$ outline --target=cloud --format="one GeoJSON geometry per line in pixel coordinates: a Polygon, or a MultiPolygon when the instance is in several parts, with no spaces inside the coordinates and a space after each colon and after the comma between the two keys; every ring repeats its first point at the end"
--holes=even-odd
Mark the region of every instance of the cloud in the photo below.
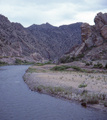
{"type": "Polygon", "coordinates": [[[106,5],[107,7],[107,3],[106,0],[77,0],[79,1],[73,0],[52,0],[0,0],[0,8],[1,14],[6,15],[4,16],[8,17],[11,22],[18,22],[25,26],[29,26],[33,24],[40,24],[48,22],[53,25],[57,25],[58,26],[64,24],[69,24],[77,22],[87,22],[91,24],[94,24],[93,21],[94,18],[97,13],[101,11],[102,12],[106,12],[107,10],[106,5]]]}

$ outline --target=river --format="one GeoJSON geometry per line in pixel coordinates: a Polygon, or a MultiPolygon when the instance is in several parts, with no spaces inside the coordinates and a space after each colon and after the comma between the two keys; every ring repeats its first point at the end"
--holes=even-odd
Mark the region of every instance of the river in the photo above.
{"type": "Polygon", "coordinates": [[[0,120],[107,120],[107,113],[104,112],[99,110],[95,110],[90,108],[85,108],[80,105],[66,101],[43,94],[40,94],[36,92],[31,91],[25,83],[24,84],[23,78],[22,78],[25,72],[25,71],[29,66],[20,65],[14,66],[6,66],[0,67],[0,120]]]}

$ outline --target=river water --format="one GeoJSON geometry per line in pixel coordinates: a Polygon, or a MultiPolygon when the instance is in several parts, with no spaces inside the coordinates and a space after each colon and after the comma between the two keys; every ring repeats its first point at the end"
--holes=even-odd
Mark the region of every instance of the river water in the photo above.
{"type": "Polygon", "coordinates": [[[59,99],[46,95],[31,91],[24,82],[22,78],[25,72],[25,70],[30,66],[22,66],[20,65],[16,66],[12,65],[14,66],[6,66],[0,67],[0,120],[107,120],[107,113],[89,108],[84,108],[79,105],[75,103],[70,103],[70,102],[59,99]]]}

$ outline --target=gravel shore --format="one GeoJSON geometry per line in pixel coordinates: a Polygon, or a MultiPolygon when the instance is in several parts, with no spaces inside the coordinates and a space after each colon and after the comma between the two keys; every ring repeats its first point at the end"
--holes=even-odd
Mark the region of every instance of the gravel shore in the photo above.
{"type": "Polygon", "coordinates": [[[102,73],[86,73],[71,71],[52,71],[49,69],[56,65],[45,65],[43,66],[33,66],[29,68],[31,69],[27,71],[24,76],[24,80],[25,82],[29,87],[32,90],[52,95],[53,94],[60,97],[63,97],[70,100],[76,100],[82,102],[83,102],[83,98],[88,96],[91,95],[97,95],[98,99],[101,99],[99,104],[95,105],[91,105],[89,106],[93,106],[96,108],[102,108],[107,110],[107,107],[104,107],[103,103],[102,102],[107,102],[107,75],[102,73]],[[61,90],[57,92],[56,93],[56,88],[63,88],[62,92],[61,90]],[[52,92],[53,89],[55,92],[52,92]],[[51,93],[50,91],[51,89],[51,93]],[[66,95],[65,93],[66,91],[66,95]],[[104,101],[103,100],[104,98],[104,101]]]}

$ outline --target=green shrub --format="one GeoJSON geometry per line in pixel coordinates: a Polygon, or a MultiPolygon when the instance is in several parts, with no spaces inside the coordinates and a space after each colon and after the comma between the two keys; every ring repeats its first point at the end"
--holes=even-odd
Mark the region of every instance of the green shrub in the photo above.
{"type": "Polygon", "coordinates": [[[82,63],[86,63],[86,61],[82,60],[82,63]]]}
{"type": "Polygon", "coordinates": [[[15,64],[22,64],[23,61],[19,59],[16,59],[15,62],[15,64]]]}
{"type": "Polygon", "coordinates": [[[98,95],[94,94],[90,95],[85,94],[83,101],[87,103],[88,104],[98,104],[99,103],[99,99],[98,95]]]}
{"type": "Polygon", "coordinates": [[[91,60],[90,65],[92,65],[93,64],[91,60]]]}
{"type": "Polygon", "coordinates": [[[105,68],[107,69],[107,64],[106,62],[105,68]]]}
{"type": "Polygon", "coordinates": [[[61,71],[65,70],[69,68],[72,68],[77,71],[84,72],[89,72],[87,70],[83,69],[79,68],[81,67],[73,66],[62,65],[60,66],[56,66],[50,69],[56,71],[61,71]]]}
{"type": "Polygon", "coordinates": [[[57,93],[58,92],[63,92],[65,90],[63,88],[59,87],[54,87],[54,91],[57,93]]]}
{"type": "Polygon", "coordinates": [[[0,61],[0,66],[4,65],[8,65],[6,64],[8,63],[0,61]]]}
{"type": "Polygon", "coordinates": [[[64,65],[63,65],[61,66],[56,66],[52,68],[51,69],[51,70],[60,71],[65,70],[72,67],[64,65]]]}
{"type": "Polygon", "coordinates": [[[93,94],[93,95],[88,97],[87,102],[89,104],[98,104],[99,102],[99,100],[98,95],[93,94]]]}
{"type": "Polygon", "coordinates": [[[43,86],[37,86],[37,91],[40,92],[41,92],[43,88],[41,87],[43,86]]]}
{"type": "Polygon", "coordinates": [[[76,69],[74,70],[81,71],[82,73],[82,69],[79,67],[75,66],[71,66],[71,68],[76,69]]]}
{"type": "Polygon", "coordinates": [[[104,106],[107,107],[107,102],[104,102],[104,106]]]}
{"type": "Polygon", "coordinates": [[[73,61],[72,57],[68,56],[64,56],[60,58],[59,61],[61,63],[66,63],[73,62],[73,61]]]}
{"type": "Polygon", "coordinates": [[[87,62],[86,65],[87,66],[89,66],[91,64],[87,62]]]}
{"type": "Polygon", "coordinates": [[[49,62],[41,63],[37,63],[34,65],[41,66],[49,64],[52,64],[52,61],[47,61],[49,62]]]}
{"type": "Polygon", "coordinates": [[[24,61],[20,59],[16,59],[15,62],[16,65],[27,65],[36,64],[33,62],[29,62],[25,60],[24,61]]]}
{"type": "Polygon", "coordinates": [[[61,57],[59,60],[60,63],[67,63],[75,61],[77,61],[85,56],[83,55],[85,54],[80,54],[76,57],[74,56],[70,57],[69,55],[61,57]]]}
{"type": "Polygon", "coordinates": [[[90,104],[98,104],[99,102],[98,98],[88,98],[87,103],[90,104]]]}
{"type": "Polygon", "coordinates": [[[76,57],[79,59],[84,57],[84,54],[80,54],[76,57]]]}
{"type": "Polygon", "coordinates": [[[86,62],[86,66],[92,65],[92,60],[89,64],[89,62],[86,62]]]}
{"type": "Polygon", "coordinates": [[[103,65],[102,64],[98,62],[97,64],[94,64],[94,68],[103,68],[103,65]]]}
{"type": "Polygon", "coordinates": [[[27,71],[27,72],[34,73],[32,72],[36,72],[38,71],[34,68],[29,67],[27,71]]]}
{"type": "Polygon", "coordinates": [[[52,93],[50,94],[54,94],[54,89],[50,86],[47,87],[47,92],[52,93]]]}
{"type": "Polygon", "coordinates": [[[80,88],[87,87],[87,85],[81,84],[78,86],[80,88]]]}

